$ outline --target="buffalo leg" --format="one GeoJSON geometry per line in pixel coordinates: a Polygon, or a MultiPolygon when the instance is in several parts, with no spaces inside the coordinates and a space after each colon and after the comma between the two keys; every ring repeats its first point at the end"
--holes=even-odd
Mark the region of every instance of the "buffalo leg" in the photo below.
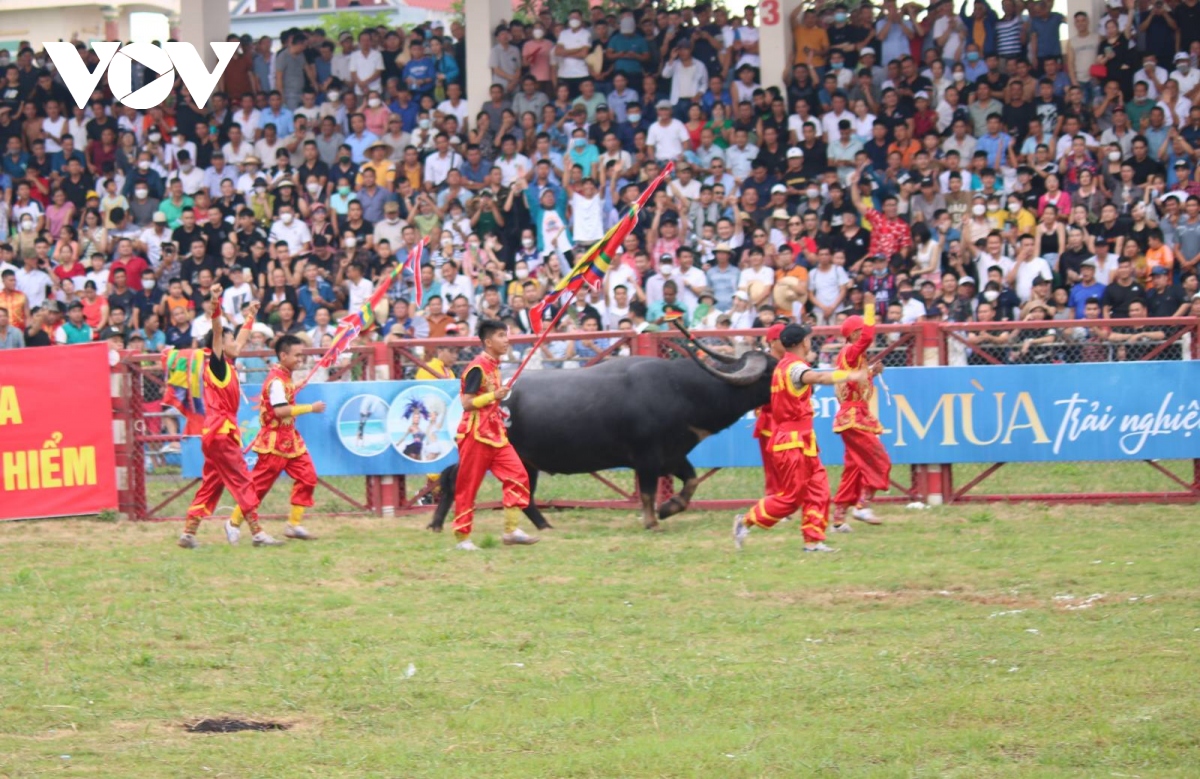
{"type": "Polygon", "coordinates": [[[672,469],[672,473],[683,481],[683,487],[681,491],[673,496],[658,506],[658,519],[666,519],[686,510],[699,483],[694,467],[685,458],[680,465],[672,469]]]}
{"type": "Polygon", "coordinates": [[[655,493],[660,475],[658,467],[652,467],[645,463],[635,465],[635,470],[641,502],[644,528],[648,530],[659,530],[659,524],[655,512],[655,493]]]}
{"type": "Polygon", "coordinates": [[[435,532],[442,532],[445,518],[453,505],[454,501],[458,465],[454,464],[448,467],[442,472],[439,483],[441,491],[441,496],[432,518],[426,529],[435,532]]]}
{"type": "Polygon", "coordinates": [[[539,470],[526,464],[526,469],[528,474],[530,495],[529,505],[523,511],[526,516],[534,525],[537,529],[542,530],[552,529],[552,525],[547,521],[536,504],[536,492],[539,475],[539,470]]]}

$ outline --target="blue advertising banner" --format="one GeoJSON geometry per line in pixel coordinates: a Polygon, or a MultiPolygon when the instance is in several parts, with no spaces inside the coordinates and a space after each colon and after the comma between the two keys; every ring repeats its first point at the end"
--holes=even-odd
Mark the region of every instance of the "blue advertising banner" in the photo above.
{"type": "MultiPolygon", "coordinates": [[[[1030,366],[991,366],[888,369],[883,376],[891,392],[878,388],[875,411],[884,428],[883,441],[896,464],[1174,459],[1200,458],[1200,362],[1157,362],[1030,366]]],[[[301,417],[299,425],[321,475],[376,475],[434,473],[456,461],[453,435],[462,413],[455,381],[417,382],[338,382],[311,386],[303,390],[303,402],[326,401],[326,414],[301,417]]],[[[696,467],[751,467],[761,465],[751,413],[729,429],[702,441],[689,457],[696,467]]],[[[831,428],[838,404],[831,387],[819,387],[813,398],[822,460],[835,465],[842,462],[841,439],[831,428]]],[[[184,476],[199,476],[202,461],[196,440],[184,445],[184,476]]],[[[242,404],[245,441],[257,431],[256,404],[242,404]]],[[[246,387],[247,397],[257,401],[258,387],[246,387]]]]}

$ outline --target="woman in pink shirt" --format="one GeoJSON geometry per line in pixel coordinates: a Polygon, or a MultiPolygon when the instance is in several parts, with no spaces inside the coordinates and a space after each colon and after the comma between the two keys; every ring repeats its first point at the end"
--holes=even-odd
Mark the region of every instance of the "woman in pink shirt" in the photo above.
{"type": "Polygon", "coordinates": [[[69,224],[73,219],[75,212],[75,207],[73,203],[67,202],[64,190],[60,188],[54,191],[52,203],[46,207],[47,230],[52,240],[57,241],[63,226],[69,224]]]}
{"type": "Polygon", "coordinates": [[[535,24],[531,32],[531,39],[526,41],[522,49],[522,58],[531,75],[537,80],[539,89],[547,93],[551,86],[551,80],[550,57],[553,46],[544,36],[544,28],[539,24],[535,24]]]}
{"type": "Polygon", "coordinates": [[[387,121],[392,114],[388,108],[384,106],[378,90],[371,90],[368,94],[366,104],[362,111],[364,117],[366,130],[379,137],[383,137],[387,129],[387,121]]]}

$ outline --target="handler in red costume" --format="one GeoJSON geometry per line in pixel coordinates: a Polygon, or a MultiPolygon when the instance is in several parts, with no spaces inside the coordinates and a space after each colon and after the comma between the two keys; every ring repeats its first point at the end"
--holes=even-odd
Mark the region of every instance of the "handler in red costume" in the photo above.
{"type": "Polygon", "coordinates": [[[518,528],[521,510],[529,505],[530,494],[527,470],[508,439],[500,402],[510,395],[511,389],[503,384],[499,368],[500,359],[510,349],[507,327],[497,320],[481,320],[477,332],[485,350],[468,364],[461,380],[461,401],[464,412],[457,433],[459,463],[455,494],[456,513],[453,524],[458,550],[473,551],[477,548],[470,539],[476,496],[485,474],[490,470],[502,483],[505,529],[502,539],[505,545],[531,545],[539,540],[518,528]]]}
{"type": "Polygon", "coordinates": [[[833,532],[848,532],[852,529],[846,521],[847,509],[854,518],[869,524],[881,524],[869,505],[877,491],[886,491],[890,484],[890,459],[880,439],[883,427],[870,412],[870,402],[874,394],[873,376],[883,372],[882,363],[868,367],[866,352],[875,340],[875,308],[873,299],[864,300],[864,317],[852,316],[843,322],[841,331],[847,342],[838,354],[835,367],[844,371],[863,371],[867,376],[861,381],[849,381],[836,388],[840,406],[832,429],[842,436],[845,450],[843,472],[839,488],[834,498],[833,532]]]}
{"type": "Polygon", "coordinates": [[[773,422],[771,449],[778,481],[778,491],[765,497],[746,513],[735,518],[733,528],[735,544],[740,550],[752,526],[769,528],[803,507],[802,529],[806,552],[829,552],[834,550],[824,544],[825,530],[828,521],[829,489],[828,479],[821,463],[813,425],[812,384],[833,385],[865,379],[864,371],[820,371],[810,368],[806,361],[811,358],[811,330],[804,325],[788,324],[780,334],[780,343],[785,353],[774,370],[771,382],[771,411],[773,422]]]}
{"type": "MultiPolygon", "coordinates": [[[[195,535],[203,518],[212,515],[225,489],[229,490],[251,527],[254,546],[274,546],[282,544],[262,530],[257,518],[259,501],[243,458],[238,419],[241,390],[234,362],[250,336],[250,329],[244,329],[234,340],[225,332],[221,308],[222,287],[214,283],[210,293],[213,301],[212,330],[206,338],[206,365],[203,372],[203,394],[205,417],[201,443],[204,460],[201,485],[187,513],[184,531],[177,543],[181,548],[193,549],[199,545],[195,535]]],[[[252,319],[257,313],[258,305],[255,301],[246,308],[246,315],[252,319]]]]}
{"type": "MultiPolygon", "coordinates": [[[[295,426],[295,418],[306,414],[324,412],[325,404],[322,400],[312,404],[297,404],[295,400],[296,390],[291,376],[303,357],[303,341],[292,335],[283,335],[276,342],[275,347],[278,363],[271,368],[263,384],[260,405],[260,430],[252,446],[258,458],[251,476],[257,498],[262,501],[282,472],[286,472],[293,480],[289,519],[284,534],[288,538],[303,540],[316,540],[301,524],[305,509],[313,505],[313,494],[317,481],[317,474],[305,443],[295,426]]],[[[240,527],[243,517],[240,509],[236,509],[225,527],[228,542],[235,545],[240,537],[240,527]]],[[[253,328],[253,319],[248,318],[246,328],[253,328]]]]}
{"type": "MultiPolygon", "coordinates": [[[[770,441],[773,427],[770,402],[757,409],[757,414],[753,434],[759,445],[763,466],[766,495],[774,494],[777,490],[777,475],[770,445],[770,441]]],[[[784,353],[778,339],[785,326],[783,323],[775,323],[768,329],[766,339],[770,353],[777,359],[781,359],[784,353]]]]}

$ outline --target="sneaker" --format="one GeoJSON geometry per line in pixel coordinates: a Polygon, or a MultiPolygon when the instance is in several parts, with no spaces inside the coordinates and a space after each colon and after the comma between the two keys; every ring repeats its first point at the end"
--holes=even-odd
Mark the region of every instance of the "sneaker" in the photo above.
{"type": "Polygon", "coordinates": [[[455,549],[463,551],[477,551],[478,547],[468,538],[461,541],[456,544],[455,549]]]}
{"type": "Polygon", "coordinates": [[[252,538],[254,547],[271,546],[280,546],[284,544],[284,542],[275,539],[264,531],[260,531],[259,533],[254,534],[252,538]]]}
{"type": "Polygon", "coordinates": [[[198,548],[199,544],[196,538],[193,534],[183,533],[177,541],[178,546],[185,549],[193,549],[198,548]]]}
{"type": "Polygon", "coordinates": [[[540,539],[537,537],[528,535],[522,529],[518,528],[510,533],[504,533],[502,536],[502,541],[504,545],[532,545],[537,543],[540,539]]]}
{"type": "Polygon", "coordinates": [[[236,545],[240,538],[240,528],[233,525],[228,519],[224,524],[224,528],[228,543],[231,545],[236,545]]]}
{"type": "Polygon", "coordinates": [[[316,540],[317,537],[309,533],[306,529],[299,525],[287,525],[284,532],[285,537],[290,539],[305,540],[316,540]]]}
{"type": "Polygon", "coordinates": [[[852,513],[853,518],[871,525],[879,525],[883,522],[878,518],[870,507],[862,507],[860,508],[855,508],[852,513]]]}
{"type": "Polygon", "coordinates": [[[739,514],[735,516],[733,524],[733,536],[735,547],[740,551],[743,547],[744,543],[748,536],[751,528],[744,523],[744,515],[739,514]]]}
{"type": "Polygon", "coordinates": [[[806,544],[804,547],[804,552],[814,552],[827,553],[836,552],[837,550],[828,546],[822,542],[811,545],[806,544]]]}
{"type": "Polygon", "coordinates": [[[842,523],[833,525],[832,532],[837,533],[850,533],[853,529],[849,523],[844,522],[842,523]]]}

